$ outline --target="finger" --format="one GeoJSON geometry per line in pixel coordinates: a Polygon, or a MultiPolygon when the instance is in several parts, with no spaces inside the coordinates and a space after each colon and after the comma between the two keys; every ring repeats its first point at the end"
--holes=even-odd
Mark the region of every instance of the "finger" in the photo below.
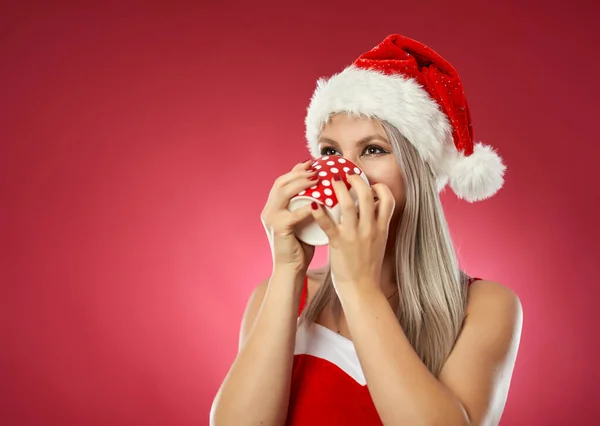
{"type": "Polygon", "coordinates": [[[303,177],[311,176],[316,174],[316,170],[308,168],[304,169],[294,170],[287,173],[278,177],[274,182],[274,186],[277,186],[281,188],[303,177]]]}
{"type": "Polygon", "coordinates": [[[348,188],[350,185],[344,182],[338,174],[334,174],[332,181],[332,185],[340,208],[340,224],[342,224],[350,229],[355,229],[358,223],[358,219],[357,212],[354,200],[350,194],[348,188]]]}
{"type": "Polygon", "coordinates": [[[391,191],[387,185],[380,183],[378,183],[371,186],[379,200],[377,208],[378,212],[377,217],[377,225],[380,230],[387,232],[391,218],[395,208],[395,200],[391,191]]]}
{"type": "Polygon", "coordinates": [[[312,166],[314,161],[311,157],[307,160],[297,164],[288,172],[284,174],[279,176],[275,181],[273,186],[283,187],[291,182],[308,173],[313,174],[317,172],[312,166]]]}
{"type": "Polygon", "coordinates": [[[358,201],[359,221],[358,226],[367,232],[372,228],[374,221],[374,192],[360,176],[355,174],[351,170],[348,178],[349,182],[356,193],[358,201]]]}
{"type": "Polygon", "coordinates": [[[379,213],[379,200],[378,200],[374,202],[374,213],[375,221],[379,220],[378,219],[379,213]]]}
{"type": "Polygon", "coordinates": [[[316,189],[316,186],[318,182],[318,176],[313,172],[309,173],[305,172],[303,176],[301,175],[281,188],[280,191],[286,200],[283,201],[289,201],[289,199],[304,190],[306,190],[306,193],[301,195],[310,195],[312,189],[316,189]]]}
{"type": "Polygon", "coordinates": [[[279,177],[275,182],[271,190],[268,198],[270,204],[279,208],[285,207],[293,196],[317,184],[318,178],[314,171],[295,171],[279,177]]]}
{"type": "Polygon", "coordinates": [[[323,205],[317,202],[313,202],[311,205],[311,209],[312,215],[315,221],[318,225],[324,232],[327,236],[330,242],[337,237],[338,233],[338,227],[334,220],[328,215],[323,205]]]}
{"type": "Polygon", "coordinates": [[[314,160],[313,158],[309,158],[309,159],[295,165],[292,169],[292,171],[305,170],[309,167],[310,167],[314,160]]]}
{"type": "Polygon", "coordinates": [[[296,225],[312,215],[312,207],[310,203],[304,206],[295,210],[289,214],[288,221],[289,226],[292,227],[296,225]]]}
{"type": "Polygon", "coordinates": [[[312,164],[311,160],[307,160],[307,161],[300,163],[293,167],[291,171],[279,176],[275,181],[273,185],[273,189],[278,188],[282,188],[291,183],[303,177],[313,175],[317,172],[310,165],[312,164]]]}

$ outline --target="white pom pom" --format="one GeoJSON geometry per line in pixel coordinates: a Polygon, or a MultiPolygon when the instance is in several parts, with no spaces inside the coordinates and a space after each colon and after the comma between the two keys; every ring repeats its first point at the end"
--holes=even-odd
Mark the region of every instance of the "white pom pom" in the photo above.
{"type": "Polygon", "coordinates": [[[504,184],[504,179],[503,177],[506,167],[503,163],[501,157],[489,146],[476,142],[473,153],[469,156],[465,156],[460,152],[458,156],[450,165],[450,186],[459,198],[464,199],[469,202],[476,202],[490,197],[496,193],[504,184]]]}

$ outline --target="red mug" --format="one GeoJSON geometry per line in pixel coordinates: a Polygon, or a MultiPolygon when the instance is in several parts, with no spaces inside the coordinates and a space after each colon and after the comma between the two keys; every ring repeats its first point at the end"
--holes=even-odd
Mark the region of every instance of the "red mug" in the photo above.
{"type": "MultiPolygon", "coordinates": [[[[311,166],[317,171],[318,180],[314,185],[307,189],[300,192],[292,197],[288,206],[288,211],[293,211],[315,201],[323,206],[328,215],[337,223],[340,221],[341,213],[337,198],[332,186],[333,176],[339,176],[348,189],[350,194],[354,201],[356,206],[358,206],[358,199],[355,191],[351,186],[347,179],[347,173],[351,170],[365,181],[366,184],[371,186],[364,172],[356,165],[346,158],[339,156],[323,156],[314,160],[311,166]]],[[[295,234],[299,240],[314,246],[320,246],[328,244],[328,237],[310,215],[307,219],[296,225],[295,234]]]]}

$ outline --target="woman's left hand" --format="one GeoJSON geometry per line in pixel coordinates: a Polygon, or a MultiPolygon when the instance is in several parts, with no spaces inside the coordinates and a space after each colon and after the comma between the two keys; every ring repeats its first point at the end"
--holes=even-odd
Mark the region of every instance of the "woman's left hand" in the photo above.
{"type": "Polygon", "coordinates": [[[341,211],[341,217],[339,225],[329,217],[322,206],[312,211],[314,219],[329,238],[329,257],[333,283],[338,294],[348,288],[355,288],[359,286],[373,286],[380,290],[381,270],[387,242],[390,222],[395,206],[395,200],[388,186],[380,183],[374,184],[370,188],[358,174],[348,174],[348,182],[357,194],[360,216],[348,189],[342,180],[333,180],[332,185],[339,203],[341,211]],[[374,202],[374,194],[379,198],[378,203],[374,202]]]}

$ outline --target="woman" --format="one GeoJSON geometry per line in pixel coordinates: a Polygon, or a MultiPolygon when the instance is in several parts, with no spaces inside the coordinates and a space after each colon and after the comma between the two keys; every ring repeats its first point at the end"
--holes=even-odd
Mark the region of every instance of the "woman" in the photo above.
{"type": "Polygon", "coordinates": [[[491,197],[503,186],[504,163],[491,147],[474,142],[468,106],[456,71],[446,60],[424,45],[395,33],[337,75],[319,81],[307,112],[306,133],[311,156],[343,156],[360,166],[369,178],[371,189],[356,175],[347,176],[360,201],[356,209],[343,182],[331,182],[342,208],[342,220],[336,224],[317,203],[290,213],[286,208],[291,196],[313,185],[317,176],[307,160],[276,180],[261,216],[273,252],[273,274],[253,291],[241,325],[239,352],[216,397],[211,412],[211,424],[218,425],[460,425],[498,425],[506,400],[520,340],[522,312],[517,294],[497,282],[471,278],[460,270],[438,195],[448,182],[457,196],[472,203],[491,197]],[[329,263],[323,271],[307,271],[315,249],[295,239],[294,226],[303,220],[315,220],[329,237],[329,263]]]}

